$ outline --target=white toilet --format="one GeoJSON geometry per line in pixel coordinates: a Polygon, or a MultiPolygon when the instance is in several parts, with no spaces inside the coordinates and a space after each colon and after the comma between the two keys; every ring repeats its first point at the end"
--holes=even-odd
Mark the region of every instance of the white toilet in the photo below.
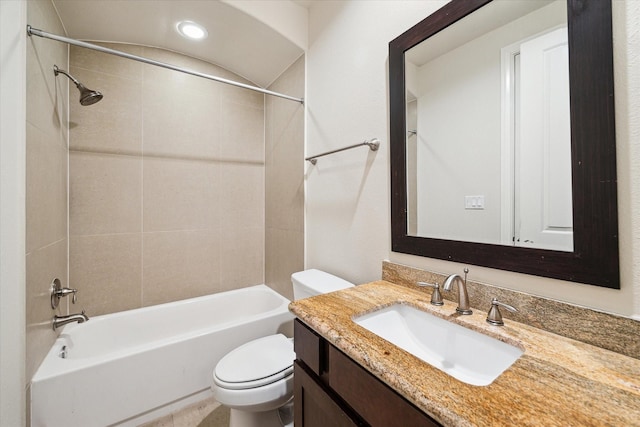
{"type": "MultiPolygon", "coordinates": [[[[277,334],[253,340],[231,351],[220,360],[214,369],[212,389],[216,400],[222,404],[231,408],[230,427],[272,427],[293,426],[292,398],[293,394],[293,362],[295,358],[293,347],[293,340],[281,334],[277,334]]],[[[292,274],[293,293],[296,300],[351,287],[352,283],[322,271],[311,269],[292,274]]]]}

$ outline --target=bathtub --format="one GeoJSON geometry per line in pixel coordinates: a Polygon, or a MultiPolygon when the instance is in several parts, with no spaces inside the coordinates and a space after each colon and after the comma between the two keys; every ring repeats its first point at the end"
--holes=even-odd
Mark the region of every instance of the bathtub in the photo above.
{"type": "Polygon", "coordinates": [[[66,325],[31,381],[30,399],[31,423],[33,427],[56,426],[135,426],[211,396],[210,386],[214,367],[226,353],[243,343],[256,338],[280,332],[291,337],[293,315],[288,312],[288,300],[263,284],[238,290],[91,318],[87,323],[66,325]]]}

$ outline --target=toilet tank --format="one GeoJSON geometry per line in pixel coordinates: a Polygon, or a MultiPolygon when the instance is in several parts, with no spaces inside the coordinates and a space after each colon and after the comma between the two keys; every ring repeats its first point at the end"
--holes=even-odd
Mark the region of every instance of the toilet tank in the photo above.
{"type": "Polygon", "coordinates": [[[292,274],[291,278],[293,285],[294,300],[301,299],[331,292],[355,286],[354,284],[328,273],[315,269],[310,269],[298,272],[292,274]]]}

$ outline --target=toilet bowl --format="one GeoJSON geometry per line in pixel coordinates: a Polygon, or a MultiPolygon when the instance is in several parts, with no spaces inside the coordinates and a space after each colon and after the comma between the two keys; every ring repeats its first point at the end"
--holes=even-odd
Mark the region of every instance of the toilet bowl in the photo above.
{"type": "MultiPolygon", "coordinates": [[[[212,388],[216,401],[230,408],[230,427],[272,427],[293,426],[292,400],[293,396],[293,363],[295,356],[293,349],[293,339],[277,334],[256,339],[240,346],[227,354],[219,361],[214,370],[212,388]]],[[[317,270],[307,270],[292,274],[292,281],[294,292],[294,300],[330,292],[354,286],[353,284],[330,274],[317,270]]]]}
{"type": "Polygon", "coordinates": [[[295,357],[292,340],[281,334],[277,334],[253,340],[235,349],[222,358],[214,370],[214,383],[217,387],[216,397],[218,401],[222,400],[229,406],[252,412],[267,411],[283,405],[289,400],[293,385],[293,361],[295,357]],[[256,364],[256,355],[260,360],[256,364]]]}

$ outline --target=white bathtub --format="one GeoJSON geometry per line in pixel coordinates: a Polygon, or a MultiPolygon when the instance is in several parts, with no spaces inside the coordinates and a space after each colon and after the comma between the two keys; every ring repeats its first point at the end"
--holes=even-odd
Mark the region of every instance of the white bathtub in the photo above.
{"type": "Polygon", "coordinates": [[[214,366],[227,352],[243,343],[256,338],[280,332],[290,336],[293,316],[288,310],[289,301],[263,284],[242,289],[171,303],[91,318],[83,324],[70,324],[66,326],[31,381],[31,422],[33,427],[136,425],[170,412],[195,401],[212,396],[210,388],[214,366]]]}

